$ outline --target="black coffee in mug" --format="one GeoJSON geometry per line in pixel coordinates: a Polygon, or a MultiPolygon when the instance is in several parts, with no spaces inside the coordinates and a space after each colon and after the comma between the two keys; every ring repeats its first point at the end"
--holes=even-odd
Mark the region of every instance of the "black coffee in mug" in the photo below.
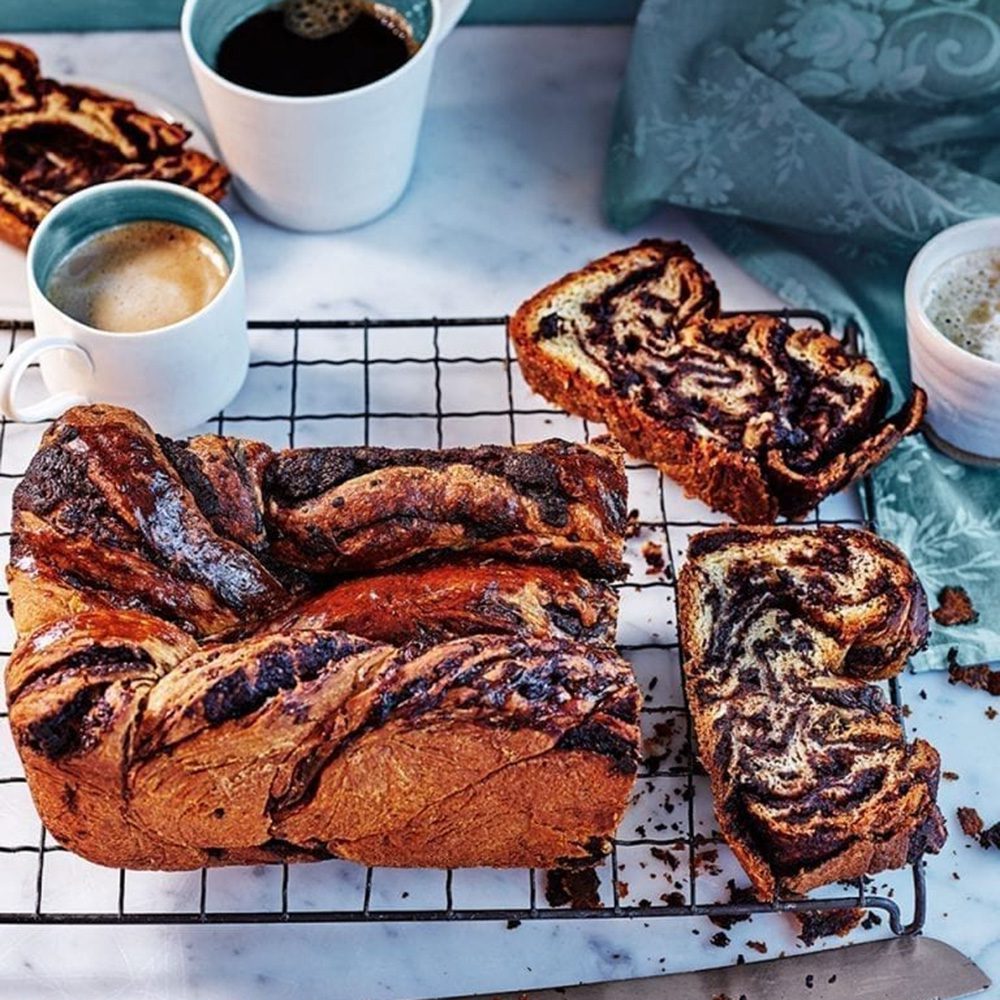
{"type": "Polygon", "coordinates": [[[350,7],[350,17],[333,30],[322,30],[323,1],[314,0],[308,5],[317,7],[321,30],[315,31],[317,20],[297,19],[286,4],[265,8],[235,26],[223,40],[218,52],[215,68],[227,80],[255,91],[286,96],[315,96],[344,92],[370,84],[392,73],[406,63],[418,47],[405,19],[393,9],[382,4],[351,0],[350,4],[326,1],[333,10],[350,7]]]}

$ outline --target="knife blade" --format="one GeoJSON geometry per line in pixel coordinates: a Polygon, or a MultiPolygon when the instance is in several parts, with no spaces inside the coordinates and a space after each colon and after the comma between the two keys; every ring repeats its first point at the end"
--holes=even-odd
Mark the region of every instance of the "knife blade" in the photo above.
{"type": "Polygon", "coordinates": [[[975,964],[951,946],[934,939],[922,937],[901,937],[795,956],[702,971],[523,992],[483,994],[458,1000],[911,1000],[950,1000],[981,992],[992,984],[975,964]]]}

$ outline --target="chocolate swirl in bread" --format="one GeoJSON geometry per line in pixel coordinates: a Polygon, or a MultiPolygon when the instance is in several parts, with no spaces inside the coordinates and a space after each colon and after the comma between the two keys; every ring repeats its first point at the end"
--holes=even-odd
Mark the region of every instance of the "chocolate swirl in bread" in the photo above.
{"type": "Polygon", "coordinates": [[[521,306],[509,324],[524,377],[536,391],[571,412],[605,423],[630,453],[649,460],[711,506],[745,522],[772,521],[779,515],[802,517],[824,497],[857,479],[885,457],[900,437],[917,429],[926,402],[920,389],[896,415],[885,421],[890,391],[870,361],[848,355],[840,342],[816,329],[795,329],[783,319],[757,314],[723,315],[714,284],[684,244],[649,241],[607,256],[545,288],[521,306]]]}
{"type": "Polygon", "coordinates": [[[624,474],[615,448],[547,442],[518,449],[472,449],[442,453],[353,449],[274,454],[262,444],[209,436],[178,442],[156,437],[137,415],[111,406],[72,409],[50,428],[16,493],[9,580],[19,640],[6,675],[11,728],[43,821],[64,845],[99,863],[139,868],[167,868],[336,856],[382,865],[546,865],[593,862],[604,851],[626,803],[638,759],[638,693],[629,666],[609,648],[618,603],[605,575],[620,564],[624,474]],[[370,577],[334,580],[326,572],[394,566],[370,577]],[[317,548],[309,548],[311,512],[317,548]]]}
{"type": "Polygon", "coordinates": [[[923,740],[905,744],[898,715],[871,680],[895,675],[927,637],[927,599],[902,553],[870,533],[831,527],[814,530],[724,527],[693,536],[680,577],[680,623],[686,651],[685,680],[700,757],[710,776],[719,827],[750,876],[761,900],[781,893],[804,893],[817,886],[903,865],[926,850],[937,852],[945,838],[944,822],[935,802],[939,773],[939,754],[923,740]]]}
{"type": "Polygon", "coordinates": [[[29,48],[9,41],[0,41],[0,237],[24,247],[35,228],[53,206],[70,194],[95,183],[124,179],[155,179],[182,184],[218,201],[224,196],[230,175],[224,166],[205,154],[184,148],[190,134],[182,125],[143,112],[130,102],[87,87],[61,84],[41,76],[37,57],[29,48]]]}
{"type": "Polygon", "coordinates": [[[572,570],[540,565],[519,565],[493,560],[483,562],[463,559],[436,562],[430,566],[379,573],[340,583],[317,595],[308,597],[266,624],[264,631],[284,633],[292,629],[338,629],[393,643],[437,641],[455,636],[482,633],[509,633],[545,636],[552,635],[588,642],[613,644],[618,604],[617,592],[603,580],[589,580],[572,570]]]}

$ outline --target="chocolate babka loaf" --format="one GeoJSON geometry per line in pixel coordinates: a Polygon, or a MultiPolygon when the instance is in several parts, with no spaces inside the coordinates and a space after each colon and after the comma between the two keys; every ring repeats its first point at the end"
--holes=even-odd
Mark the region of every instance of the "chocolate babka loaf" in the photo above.
{"type": "Polygon", "coordinates": [[[72,409],[50,428],[15,495],[9,581],[19,639],[5,675],[11,729],[42,819],[59,842],[90,860],[121,867],[179,869],[205,865],[340,857],[377,865],[546,866],[595,862],[603,853],[627,803],[637,765],[639,696],[630,667],[610,647],[618,605],[610,579],[620,568],[626,491],[620,451],[612,445],[539,445],[430,452],[351,448],[275,453],[262,444],[209,435],[181,443],[158,437],[134,413],[105,405],[72,409]]]}
{"type": "Polygon", "coordinates": [[[897,712],[871,681],[896,675],[927,635],[927,600],[908,562],[897,548],[867,532],[831,527],[818,529],[723,527],[693,536],[679,582],[679,620],[686,654],[685,681],[701,761],[710,776],[718,824],[762,900],[903,865],[926,851],[937,852],[945,840],[944,821],[935,802],[939,775],[939,754],[923,740],[905,744],[897,712]]]}
{"type": "Polygon", "coordinates": [[[541,290],[519,308],[508,325],[524,376],[533,389],[570,412],[604,424],[629,452],[658,466],[691,494],[742,522],[769,522],[781,515],[800,518],[826,496],[848,485],[883,459],[902,436],[914,431],[922,420],[926,399],[919,388],[897,414],[886,420],[890,389],[869,360],[849,356],[840,342],[816,328],[794,329],[785,319],[753,313],[730,315],[719,312],[719,296],[711,279],[684,244],[646,241],[605,257],[541,290]]]}
{"type": "Polygon", "coordinates": [[[184,148],[190,134],[183,126],[141,111],[133,103],[87,87],[63,84],[41,76],[37,56],[25,46],[0,39],[0,227],[0,239],[25,247],[36,226],[53,206],[68,195],[93,184],[112,180],[141,178],[169,181],[187,186],[215,200],[222,200],[229,178],[228,170],[206,154],[184,148]]]}

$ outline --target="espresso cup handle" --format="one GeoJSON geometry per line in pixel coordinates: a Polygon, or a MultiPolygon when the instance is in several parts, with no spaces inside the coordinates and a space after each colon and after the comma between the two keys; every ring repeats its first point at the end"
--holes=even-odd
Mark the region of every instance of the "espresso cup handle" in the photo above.
{"type": "Polygon", "coordinates": [[[441,14],[441,23],[438,40],[443,40],[452,30],[470,5],[470,0],[441,0],[440,6],[441,14]]]}
{"type": "Polygon", "coordinates": [[[14,349],[0,367],[0,411],[6,419],[22,422],[33,422],[56,418],[72,406],[89,403],[85,395],[69,391],[55,393],[38,402],[25,406],[19,406],[16,401],[16,393],[25,371],[40,355],[50,350],[69,350],[78,353],[86,362],[89,368],[93,371],[93,363],[87,351],[78,343],[67,337],[33,338],[14,349]]]}

